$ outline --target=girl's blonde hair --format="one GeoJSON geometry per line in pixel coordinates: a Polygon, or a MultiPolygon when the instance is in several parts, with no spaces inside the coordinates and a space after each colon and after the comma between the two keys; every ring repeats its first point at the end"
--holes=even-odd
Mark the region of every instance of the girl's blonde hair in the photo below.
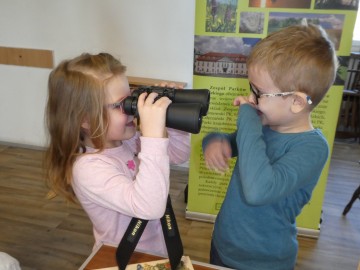
{"type": "Polygon", "coordinates": [[[72,178],[72,167],[78,155],[85,152],[84,138],[85,134],[81,126],[85,121],[89,123],[90,130],[88,135],[96,149],[100,151],[104,149],[105,137],[108,125],[108,116],[105,107],[105,87],[110,78],[116,75],[120,75],[125,73],[126,67],[122,65],[120,61],[116,59],[111,55],[106,53],[101,53],[96,55],[87,54],[83,54],[71,60],[66,60],[62,62],[50,73],[48,83],[48,96],[45,119],[49,134],[49,146],[46,152],[45,161],[46,180],[49,188],[55,193],[64,196],[69,200],[75,202],[76,200],[71,184],[72,178]]]}
{"type": "Polygon", "coordinates": [[[323,98],[335,80],[338,63],[335,50],[333,44],[329,39],[326,33],[321,27],[311,24],[307,25],[296,25],[285,28],[271,34],[256,44],[250,54],[247,60],[247,66],[248,70],[252,68],[262,69],[268,72],[275,85],[283,92],[292,91],[299,91],[304,93],[311,97],[313,107],[315,107],[323,98]]]}

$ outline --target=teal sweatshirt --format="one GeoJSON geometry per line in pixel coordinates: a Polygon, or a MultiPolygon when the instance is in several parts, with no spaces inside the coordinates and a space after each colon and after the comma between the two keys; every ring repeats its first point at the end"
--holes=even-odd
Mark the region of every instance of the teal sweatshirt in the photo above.
{"type": "Polygon", "coordinates": [[[304,205],[308,203],[329,155],[329,148],[326,140],[319,129],[306,132],[296,133],[280,133],[262,125],[256,110],[249,105],[242,105],[239,110],[236,132],[231,134],[213,133],[206,136],[203,141],[203,150],[213,138],[222,138],[228,140],[232,147],[232,153],[237,159],[223,204],[216,219],[213,235],[213,242],[223,263],[232,268],[244,270],[294,269],[298,248],[296,222],[296,218],[300,213],[304,205]]]}

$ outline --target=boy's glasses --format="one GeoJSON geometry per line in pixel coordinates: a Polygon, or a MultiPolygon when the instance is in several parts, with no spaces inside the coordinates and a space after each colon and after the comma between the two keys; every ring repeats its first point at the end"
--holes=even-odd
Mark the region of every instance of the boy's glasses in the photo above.
{"type": "MultiPolygon", "coordinates": [[[[275,93],[271,93],[265,94],[267,93],[261,94],[260,95],[260,91],[250,83],[249,82],[251,92],[253,93],[255,97],[255,102],[257,106],[258,104],[258,99],[262,97],[282,97],[295,94],[293,93],[295,92],[289,92],[275,93]]],[[[311,98],[308,96],[306,96],[306,99],[308,104],[312,104],[311,98]]]]}

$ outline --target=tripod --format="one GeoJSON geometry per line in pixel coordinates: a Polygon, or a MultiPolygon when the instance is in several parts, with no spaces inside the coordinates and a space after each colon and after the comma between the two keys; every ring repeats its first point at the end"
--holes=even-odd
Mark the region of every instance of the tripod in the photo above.
{"type": "Polygon", "coordinates": [[[344,209],[343,212],[343,216],[345,216],[350,210],[352,206],[356,199],[360,199],[360,185],[355,191],[353,194],[352,198],[351,199],[344,209]]]}
{"type": "MultiPolygon", "coordinates": [[[[360,199],[360,185],[355,191],[353,194],[352,198],[351,199],[344,209],[343,212],[343,216],[345,216],[350,210],[352,206],[356,199],[360,199]]],[[[360,160],[358,161],[359,163],[360,165],[360,160]]]]}

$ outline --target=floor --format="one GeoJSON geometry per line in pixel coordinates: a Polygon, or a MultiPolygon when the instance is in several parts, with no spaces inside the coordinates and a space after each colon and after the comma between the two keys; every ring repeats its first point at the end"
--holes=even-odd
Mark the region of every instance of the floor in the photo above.
{"type": "MultiPolygon", "coordinates": [[[[9,253],[20,261],[23,270],[44,269],[78,269],[91,252],[93,241],[91,224],[85,213],[79,206],[66,203],[62,198],[46,199],[47,189],[44,184],[42,172],[42,151],[4,145],[0,145],[0,250],[9,253]]],[[[348,214],[344,217],[342,212],[346,204],[350,199],[353,192],[360,183],[360,167],[357,161],[360,159],[360,144],[349,140],[335,141],[331,161],[328,182],[323,205],[323,220],[319,239],[299,237],[299,253],[296,270],[314,269],[325,270],[333,269],[340,270],[356,269],[360,259],[360,200],[356,201],[348,214]]],[[[184,169],[172,169],[171,174],[171,188],[170,192],[184,246],[184,253],[197,261],[208,262],[211,235],[213,224],[189,220],[185,218],[184,190],[188,180],[188,171],[184,169]]]]}

